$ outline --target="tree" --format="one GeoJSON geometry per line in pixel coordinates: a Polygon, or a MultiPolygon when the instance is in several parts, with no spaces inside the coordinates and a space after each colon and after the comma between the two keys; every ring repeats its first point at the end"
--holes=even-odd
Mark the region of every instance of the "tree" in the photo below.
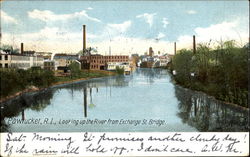
{"type": "Polygon", "coordinates": [[[173,63],[173,69],[176,70],[177,73],[176,78],[177,81],[180,82],[185,83],[183,84],[188,85],[190,82],[191,78],[190,73],[191,73],[193,69],[193,65],[192,60],[193,52],[190,50],[183,49],[179,51],[173,58],[172,65],[173,63]]]}
{"type": "Polygon", "coordinates": [[[121,68],[118,66],[116,66],[116,73],[120,75],[123,75],[124,73],[124,68],[123,67],[121,68]]]}
{"type": "Polygon", "coordinates": [[[85,53],[83,50],[81,50],[77,53],[80,55],[85,55],[87,53],[97,53],[97,51],[98,53],[97,48],[89,47],[85,49],[85,53]]]}
{"type": "Polygon", "coordinates": [[[79,63],[75,61],[73,62],[69,65],[70,72],[71,74],[71,78],[74,77],[78,77],[79,76],[81,72],[79,63]]]}
{"type": "Polygon", "coordinates": [[[5,53],[12,54],[17,54],[19,51],[19,49],[14,49],[13,46],[9,45],[2,45],[0,48],[0,50],[4,51],[5,53]]]}

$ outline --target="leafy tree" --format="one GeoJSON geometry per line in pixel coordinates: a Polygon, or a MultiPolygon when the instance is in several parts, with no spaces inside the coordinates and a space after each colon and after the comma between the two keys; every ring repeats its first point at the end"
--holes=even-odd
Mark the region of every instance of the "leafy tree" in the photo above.
{"type": "Polygon", "coordinates": [[[71,77],[72,79],[72,77],[76,77],[80,76],[80,72],[81,73],[79,62],[78,64],[75,60],[74,62],[72,62],[69,66],[71,77]]]}
{"type": "Polygon", "coordinates": [[[118,66],[116,66],[116,73],[120,75],[123,75],[124,73],[124,68],[123,67],[121,68],[118,66]]]}
{"type": "Polygon", "coordinates": [[[177,82],[181,82],[186,85],[188,85],[190,83],[191,79],[190,73],[192,72],[193,67],[192,60],[192,56],[193,52],[190,50],[182,49],[173,57],[173,61],[172,63],[173,69],[175,69],[177,73],[177,75],[175,77],[177,81],[177,82]]]}
{"type": "Polygon", "coordinates": [[[9,45],[2,45],[0,48],[0,50],[4,51],[5,53],[12,54],[17,54],[19,51],[19,49],[14,49],[13,46],[9,45]]]}
{"type": "Polygon", "coordinates": [[[88,47],[88,49],[87,47],[85,51],[81,50],[77,53],[80,55],[84,55],[88,52],[89,53],[97,53],[98,52],[96,48],[88,47]]]}
{"type": "Polygon", "coordinates": [[[196,54],[192,54],[192,51],[183,49],[176,54],[173,59],[170,69],[173,69],[177,71],[177,75],[174,76],[177,82],[178,83],[191,88],[204,91],[209,94],[213,95],[217,98],[225,101],[235,103],[247,107],[248,87],[247,89],[248,81],[248,54],[249,46],[239,47],[236,45],[235,41],[231,40],[232,41],[221,42],[219,46],[215,50],[210,49],[208,45],[204,44],[198,44],[196,54]],[[194,78],[190,77],[190,72],[194,72],[195,74],[194,78]]]}

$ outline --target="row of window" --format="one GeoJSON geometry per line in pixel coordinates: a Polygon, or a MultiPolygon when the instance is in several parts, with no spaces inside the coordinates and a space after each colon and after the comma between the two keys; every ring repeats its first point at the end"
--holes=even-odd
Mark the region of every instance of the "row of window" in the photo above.
{"type": "Polygon", "coordinates": [[[91,56],[91,58],[96,59],[125,59],[129,57],[127,56],[91,56]]]}
{"type": "Polygon", "coordinates": [[[0,60],[3,60],[4,57],[4,60],[8,60],[8,55],[4,55],[4,56],[3,58],[1,54],[0,56],[0,60]]]}
{"type": "MultiPolygon", "coordinates": [[[[8,68],[8,64],[7,63],[5,64],[4,65],[5,68],[8,68]]],[[[0,68],[3,68],[3,65],[1,62],[0,64],[0,68]]]]}
{"type": "Polygon", "coordinates": [[[44,66],[54,66],[54,62],[44,62],[44,66]]]}
{"type": "Polygon", "coordinates": [[[102,63],[103,64],[107,62],[127,62],[127,60],[118,59],[104,60],[95,60],[95,59],[91,61],[94,63],[102,63]]]}
{"type": "Polygon", "coordinates": [[[97,65],[91,65],[91,69],[99,69],[99,66],[97,65]]]}

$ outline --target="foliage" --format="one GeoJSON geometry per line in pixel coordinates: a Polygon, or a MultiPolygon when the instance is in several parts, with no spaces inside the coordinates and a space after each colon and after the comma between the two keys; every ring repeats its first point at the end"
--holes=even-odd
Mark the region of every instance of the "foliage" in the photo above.
{"type": "Polygon", "coordinates": [[[1,45],[0,50],[4,51],[5,53],[12,54],[17,54],[19,51],[19,49],[14,49],[13,46],[9,45],[1,45]]]}
{"type": "Polygon", "coordinates": [[[29,86],[35,86],[40,88],[43,87],[47,87],[51,85],[55,80],[54,73],[51,71],[49,71],[37,68],[32,68],[27,70],[19,69],[14,69],[8,68],[10,69],[1,68],[0,71],[1,81],[1,85],[0,89],[1,93],[1,97],[4,97],[26,88],[29,86]]]}
{"type": "Polygon", "coordinates": [[[190,73],[191,73],[193,67],[192,60],[192,51],[184,49],[179,51],[178,55],[175,55],[173,59],[173,70],[174,68],[177,72],[176,79],[177,82],[182,82],[184,84],[188,85],[190,83],[191,79],[190,73]],[[180,63],[182,64],[179,64],[180,63]]]}
{"type": "Polygon", "coordinates": [[[85,53],[90,52],[92,54],[93,53],[97,53],[97,51],[98,53],[97,48],[89,47],[84,50],[86,51],[81,50],[77,53],[80,55],[85,55],[85,53]]]}
{"type": "Polygon", "coordinates": [[[116,66],[116,73],[119,75],[123,75],[124,73],[124,68],[120,68],[119,66],[116,66]]]}
{"type": "Polygon", "coordinates": [[[247,107],[247,98],[248,88],[247,90],[248,80],[247,76],[248,72],[248,47],[237,47],[234,41],[227,41],[222,43],[215,49],[210,49],[208,45],[202,44],[198,44],[196,54],[193,54],[191,50],[186,50],[184,49],[180,51],[174,56],[170,69],[173,69],[177,71],[177,75],[174,76],[177,83],[184,85],[185,87],[189,87],[193,89],[205,91],[205,92],[214,96],[219,99],[229,102],[234,103],[247,107]],[[191,72],[195,73],[194,78],[190,74],[191,72]]]}
{"type": "Polygon", "coordinates": [[[72,62],[69,66],[71,77],[71,78],[76,77],[78,77],[79,76],[81,72],[79,63],[75,62],[72,62]]]}

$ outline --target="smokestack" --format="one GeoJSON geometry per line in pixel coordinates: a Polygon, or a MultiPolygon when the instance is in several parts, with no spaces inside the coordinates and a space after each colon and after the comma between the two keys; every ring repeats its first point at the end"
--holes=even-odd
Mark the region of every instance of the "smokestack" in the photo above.
{"type": "Polygon", "coordinates": [[[196,44],[195,35],[193,35],[193,52],[195,55],[196,51],[196,44]]]}
{"type": "Polygon", "coordinates": [[[25,53],[23,51],[23,43],[21,43],[21,54],[25,53]]]}
{"type": "Polygon", "coordinates": [[[152,57],[153,55],[153,50],[151,46],[149,49],[149,56],[152,57]]]}
{"type": "Polygon", "coordinates": [[[86,48],[86,25],[83,25],[83,54],[85,52],[86,48]]]}
{"type": "Polygon", "coordinates": [[[109,46],[109,54],[111,57],[111,46],[109,46]]]}
{"type": "Polygon", "coordinates": [[[174,53],[176,56],[176,42],[174,42],[174,53]]]}

